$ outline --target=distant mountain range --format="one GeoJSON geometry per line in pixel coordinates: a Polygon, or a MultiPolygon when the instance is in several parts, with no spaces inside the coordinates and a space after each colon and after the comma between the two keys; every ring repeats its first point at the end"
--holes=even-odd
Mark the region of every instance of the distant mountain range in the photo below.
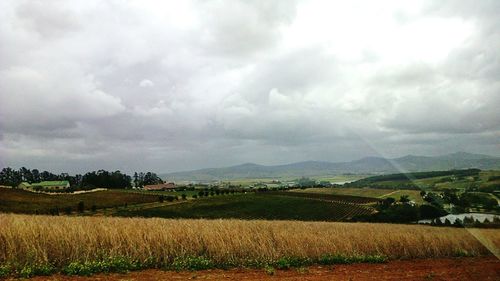
{"type": "Polygon", "coordinates": [[[500,157],[461,152],[432,157],[408,155],[400,158],[388,159],[380,157],[368,157],[353,161],[343,162],[307,161],[281,165],[268,166],[250,163],[235,166],[220,168],[211,168],[189,171],[160,174],[162,178],[178,181],[184,180],[197,181],[222,180],[229,180],[249,178],[288,178],[311,177],[330,176],[349,173],[358,174],[384,174],[410,171],[408,172],[473,168],[486,169],[500,169],[500,157]]]}

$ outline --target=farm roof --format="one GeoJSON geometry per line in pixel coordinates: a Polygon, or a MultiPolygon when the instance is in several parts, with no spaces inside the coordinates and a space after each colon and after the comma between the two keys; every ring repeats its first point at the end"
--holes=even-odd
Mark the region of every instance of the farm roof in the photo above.
{"type": "Polygon", "coordinates": [[[69,182],[67,181],[43,181],[38,183],[34,183],[31,185],[38,186],[64,186],[69,184],[69,182]]]}

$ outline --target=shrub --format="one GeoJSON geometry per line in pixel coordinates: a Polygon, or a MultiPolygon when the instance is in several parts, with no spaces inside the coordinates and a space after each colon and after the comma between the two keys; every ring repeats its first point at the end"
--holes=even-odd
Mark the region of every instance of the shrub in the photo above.
{"type": "Polygon", "coordinates": [[[329,255],[324,255],[319,258],[318,263],[324,265],[340,264],[363,263],[383,263],[387,261],[387,257],[382,255],[369,255],[351,256],[347,256],[335,254],[327,254],[329,255]]]}
{"type": "Polygon", "coordinates": [[[173,270],[174,269],[178,271],[185,270],[200,270],[211,269],[215,267],[213,261],[205,257],[201,256],[195,257],[197,256],[187,256],[185,257],[179,257],[175,258],[171,266],[173,270]]]}
{"type": "Polygon", "coordinates": [[[84,211],[84,202],[82,201],[80,201],[77,206],[77,209],[79,213],[83,213],[84,211]]]}
{"type": "Polygon", "coordinates": [[[55,272],[55,268],[52,266],[48,264],[44,264],[40,265],[36,265],[32,266],[27,265],[23,267],[19,273],[19,276],[23,278],[29,278],[35,276],[46,276],[50,275],[55,272]]]}
{"type": "Polygon", "coordinates": [[[0,278],[2,278],[7,277],[10,273],[10,268],[6,265],[1,265],[0,268],[0,278]]]}
{"type": "Polygon", "coordinates": [[[67,266],[63,268],[62,273],[68,275],[89,276],[95,273],[108,273],[112,272],[125,273],[131,270],[136,270],[142,268],[142,264],[135,262],[123,257],[111,257],[100,261],[76,262],[72,262],[67,266]]]}
{"type": "Polygon", "coordinates": [[[304,266],[309,265],[312,263],[310,259],[306,258],[298,257],[283,257],[279,259],[273,264],[279,269],[283,269],[296,268],[304,266]]]}
{"type": "Polygon", "coordinates": [[[275,270],[272,266],[268,265],[267,264],[264,268],[264,269],[266,273],[266,274],[270,275],[274,275],[275,274],[275,270]]]}

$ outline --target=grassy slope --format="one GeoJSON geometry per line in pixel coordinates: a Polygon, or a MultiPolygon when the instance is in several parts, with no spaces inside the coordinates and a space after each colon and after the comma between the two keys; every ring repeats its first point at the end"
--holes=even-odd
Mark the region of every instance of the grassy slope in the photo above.
{"type": "MultiPolygon", "coordinates": [[[[377,186],[377,188],[384,187],[388,189],[401,189],[402,186],[411,182],[420,188],[429,191],[433,190],[438,191],[453,188],[463,190],[467,187],[474,185],[481,187],[493,184],[500,184],[500,180],[493,181],[489,181],[489,178],[493,176],[500,176],[500,171],[481,171],[476,179],[471,176],[460,178],[456,178],[450,181],[443,180],[451,177],[450,175],[444,176],[438,176],[414,179],[410,180],[406,179],[396,180],[382,180],[360,186],[358,187],[368,187],[372,184],[377,186]]],[[[371,178],[367,178],[368,181],[371,178]]]]}
{"type": "Polygon", "coordinates": [[[420,191],[416,190],[395,190],[397,191],[393,191],[393,193],[389,193],[382,196],[380,196],[380,198],[384,198],[391,197],[396,199],[397,201],[401,196],[406,195],[410,198],[410,199],[418,204],[422,204],[425,202],[424,201],[420,194],[420,191]]]}
{"type": "Polygon", "coordinates": [[[372,197],[378,197],[390,193],[394,191],[393,189],[382,189],[360,188],[308,188],[304,189],[295,189],[290,192],[298,192],[315,193],[324,194],[345,195],[355,196],[372,197]]]}
{"type": "Polygon", "coordinates": [[[46,213],[52,208],[58,207],[62,213],[64,207],[71,207],[75,211],[79,202],[83,200],[86,210],[95,204],[97,208],[101,208],[118,206],[122,206],[126,203],[131,204],[153,202],[158,201],[158,196],[146,194],[128,193],[112,190],[73,195],[69,194],[61,195],[55,195],[39,194],[21,190],[14,189],[0,188],[0,212],[27,213],[34,213],[37,211],[41,213],[46,213]]]}
{"type": "Polygon", "coordinates": [[[119,211],[116,215],[124,216],[160,217],[167,218],[211,218],[209,219],[224,218],[253,219],[285,220],[326,221],[337,221],[345,215],[344,210],[346,207],[331,203],[308,199],[278,196],[271,196],[255,194],[243,194],[241,195],[228,195],[194,200],[180,204],[151,209],[134,211],[119,211]]]}
{"type": "Polygon", "coordinates": [[[292,190],[292,192],[301,192],[314,193],[325,194],[344,195],[355,196],[370,197],[383,198],[392,197],[398,199],[403,195],[407,195],[412,200],[419,204],[423,204],[423,200],[420,195],[420,191],[412,190],[403,190],[385,189],[363,188],[308,188],[303,190],[301,189],[292,190]]]}

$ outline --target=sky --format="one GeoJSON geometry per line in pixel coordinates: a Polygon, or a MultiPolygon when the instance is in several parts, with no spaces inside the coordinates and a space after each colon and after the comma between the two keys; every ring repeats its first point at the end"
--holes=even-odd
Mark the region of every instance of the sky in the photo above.
{"type": "Polygon", "coordinates": [[[347,161],[367,156],[440,155],[460,151],[500,156],[500,0],[446,1],[269,1],[265,0],[169,1],[105,1],[101,0],[49,1],[2,0],[0,4],[0,166],[37,168],[57,172],[79,173],[96,169],[165,172],[235,165],[248,162],[270,165],[308,160],[347,161]]]}

